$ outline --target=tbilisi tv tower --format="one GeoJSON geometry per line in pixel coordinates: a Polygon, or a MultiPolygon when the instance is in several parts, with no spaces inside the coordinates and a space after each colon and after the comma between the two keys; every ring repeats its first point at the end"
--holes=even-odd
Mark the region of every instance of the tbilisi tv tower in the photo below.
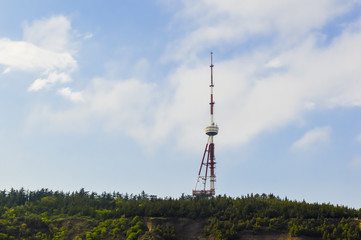
{"type": "Polygon", "coordinates": [[[215,165],[215,161],[214,146],[213,137],[218,134],[218,130],[219,130],[218,126],[214,122],[213,114],[214,112],[214,103],[215,105],[213,94],[214,83],[213,82],[213,52],[211,52],[211,66],[210,64],[211,72],[211,84],[209,85],[210,89],[210,125],[205,128],[205,132],[208,136],[208,141],[205,148],[202,160],[196,182],[194,190],[192,192],[192,196],[202,196],[209,197],[215,195],[215,165]],[[197,189],[198,184],[200,180],[202,180],[201,189],[197,189]],[[209,189],[207,189],[207,183],[209,179],[209,189]]]}

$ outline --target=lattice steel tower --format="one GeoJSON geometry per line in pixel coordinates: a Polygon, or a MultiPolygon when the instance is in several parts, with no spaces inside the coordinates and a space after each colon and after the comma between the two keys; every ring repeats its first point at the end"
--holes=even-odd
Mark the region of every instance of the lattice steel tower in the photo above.
{"type": "Polygon", "coordinates": [[[214,85],[213,82],[213,52],[211,52],[211,66],[210,64],[211,72],[211,84],[209,85],[210,89],[210,125],[205,128],[205,132],[208,136],[208,141],[205,148],[202,160],[196,182],[194,190],[192,192],[193,196],[211,196],[215,195],[215,167],[216,161],[215,163],[214,146],[213,137],[218,134],[218,130],[219,130],[218,126],[214,123],[213,114],[213,110],[215,102],[214,103],[213,90],[214,85]],[[202,180],[202,188],[198,190],[197,187],[200,180],[202,180]],[[207,189],[207,183],[209,179],[209,189],[207,189]],[[206,162],[205,159],[206,155],[207,157],[206,162]],[[201,175],[203,171],[203,175],[201,175]]]}

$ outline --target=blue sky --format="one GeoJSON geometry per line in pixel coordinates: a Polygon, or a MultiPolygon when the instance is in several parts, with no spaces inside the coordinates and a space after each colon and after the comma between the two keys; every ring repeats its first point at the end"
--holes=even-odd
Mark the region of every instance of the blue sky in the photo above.
{"type": "Polygon", "coordinates": [[[142,191],[160,196],[179,197],[182,193],[191,194],[207,138],[203,128],[209,124],[209,111],[210,51],[214,51],[215,119],[221,130],[215,138],[216,150],[216,193],[237,196],[253,193],[270,193],[291,199],[331,203],[361,208],[361,156],[361,2],[357,0],[283,1],[226,0],[176,1],[124,1],[60,1],[2,1],[0,12],[0,141],[1,189],[22,188],[33,190],[45,187],[54,190],[74,191],[83,187],[91,192],[115,191],[138,194],[142,191]]]}

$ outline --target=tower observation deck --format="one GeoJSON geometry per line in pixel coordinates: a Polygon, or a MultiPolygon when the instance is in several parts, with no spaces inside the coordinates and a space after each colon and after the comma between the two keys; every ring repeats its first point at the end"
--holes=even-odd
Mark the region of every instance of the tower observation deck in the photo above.
{"type": "Polygon", "coordinates": [[[205,128],[205,132],[208,136],[208,140],[205,148],[202,160],[196,181],[194,189],[191,194],[194,196],[204,196],[209,197],[215,195],[215,183],[216,179],[215,172],[215,157],[214,152],[215,146],[213,141],[213,137],[218,134],[219,129],[217,125],[214,123],[214,119],[213,115],[214,111],[214,106],[215,102],[214,101],[213,90],[214,86],[213,79],[213,54],[211,51],[211,66],[210,64],[211,72],[211,84],[209,85],[210,89],[210,125],[205,128]],[[202,180],[201,189],[197,189],[199,181],[202,180]],[[207,183],[209,180],[209,188],[207,188],[207,183]]]}

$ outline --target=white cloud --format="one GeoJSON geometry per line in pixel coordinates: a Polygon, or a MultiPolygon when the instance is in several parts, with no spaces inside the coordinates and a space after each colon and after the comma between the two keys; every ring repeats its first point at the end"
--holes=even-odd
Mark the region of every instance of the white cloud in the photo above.
{"type": "MultiPolygon", "coordinates": [[[[257,36],[265,36],[268,40],[245,54],[235,48],[232,56],[225,60],[217,57],[223,53],[214,53],[215,99],[215,121],[220,125],[220,132],[216,140],[222,149],[237,147],[248,142],[261,133],[274,131],[295,121],[299,121],[307,113],[321,109],[356,106],[361,106],[361,70],[359,66],[361,59],[361,20],[342,25],[339,35],[324,45],[322,27],[331,20],[350,9],[351,2],[321,0],[310,4],[297,1],[274,1],[265,3],[256,1],[231,1],[219,2],[210,0],[198,2],[185,1],[185,8],[178,16],[194,28],[178,41],[168,45],[164,58],[182,61],[160,85],[153,85],[136,79],[113,81],[98,78],[82,91],[85,103],[58,112],[49,106],[36,110],[29,120],[33,124],[46,128],[61,129],[56,126],[78,130],[86,128],[87,124],[100,124],[104,130],[121,131],[142,143],[156,143],[170,138],[174,139],[179,148],[198,151],[200,144],[205,141],[204,127],[209,123],[209,108],[208,104],[210,71],[208,58],[202,58],[200,52],[212,45],[222,50],[228,43],[240,45],[246,41],[250,42],[257,36]]],[[[326,127],[311,130],[292,146],[297,150],[310,145],[327,142],[331,132],[331,128],[326,127]]],[[[137,65],[141,68],[149,66],[148,61],[140,59],[137,65]]],[[[139,77],[147,76],[147,71],[139,77]]]]}
{"type": "Polygon", "coordinates": [[[315,107],[315,103],[313,102],[307,102],[304,104],[304,108],[308,110],[313,110],[315,107]]]}
{"type": "Polygon", "coordinates": [[[51,73],[47,74],[47,78],[42,78],[36,79],[33,83],[28,89],[30,91],[36,91],[40,90],[44,88],[48,88],[58,82],[63,83],[65,83],[71,81],[71,79],[69,75],[65,73],[49,72],[51,73]]]}
{"type": "Polygon", "coordinates": [[[293,45],[301,40],[312,30],[321,28],[327,21],[351,9],[354,3],[334,0],[322,0],[315,2],[311,0],[304,1],[292,0],[257,1],[251,0],[237,1],[239,0],[227,0],[223,1],[209,0],[203,0],[195,2],[190,0],[183,0],[184,5],[177,19],[182,26],[187,25],[190,29],[194,29],[184,38],[176,41],[168,46],[168,50],[165,59],[180,60],[197,56],[202,50],[210,48],[215,45],[238,44],[253,40],[254,37],[260,38],[265,37],[268,42],[272,41],[275,46],[282,48],[293,45]]]}
{"type": "Polygon", "coordinates": [[[46,49],[50,51],[55,52],[61,53],[69,51],[71,23],[65,16],[54,16],[54,17],[38,20],[33,21],[31,24],[27,23],[24,24],[23,40],[26,42],[31,43],[43,49],[46,49]]]}
{"type": "Polygon", "coordinates": [[[5,66],[14,70],[29,71],[40,71],[44,72],[49,71],[56,69],[71,71],[76,67],[76,62],[72,56],[68,52],[61,53],[57,53],[44,49],[38,47],[30,43],[22,41],[12,41],[8,39],[2,38],[0,41],[0,64],[5,66]]]}
{"type": "MultiPolygon", "coordinates": [[[[275,56],[272,44],[268,50],[262,49],[255,51],[254,55],[236,56],[232,60],[218,61],[216,52],[214,56],[215,62],[215,118],[220,125],[220,132],[216,139],[223,147],[234,147],[250,142],[253,138],[262,133],[272,131],[291,123],[300,120],[306,113],[320,109],[340,107],[361,106],[361,80],[361,70],[358,65],[361,60],[361,56],[357,53],[361,52],[361,32],[351,32],[346,28],[342,35],[334,40],[330,46],[319,48],[314,37],[309,37],[303,42],[275,56]],[[277,65],[282,66],[281,70],[267,67],[270,59],[278,59],[277,65]]],[[[172,108],[186,118],[180,127],[190,129],[181,133],[190,132],[187,136],[180,136],[186,143],[182,146],[196,145],[190,140],[193,134],[201,129],[193,123],[197,119],[207,119],[205,115],[199,116],[200,111],[207,110],[207,106],[203,104],[207,99],[207,84],[209,80],[209,70],[205,68],[201,69],[199,59],[194,66],[182,66],[171,79],[177,80],[174,84],[175,96],[180,95],[188,101],[179,101],[179,106],[172,104],[172,108]],[[196,115],[188,114],[196,109],[194,103],[201,104],[196,115]],[[202,75],[193,74],[198,71],[203,71],[202,75]],[[199,92],[193,96],[189,91],[199,92]],[[197,84],[202,80],[204,84],[197,84]]],[[[203,59],[202,65],[206,65],[207,59],[203,59]]]]}
{"type": "Polygon", "coordinates": [[[93,38],[93,34],[91,33],[86,33],[83,38],[84,39],[89,39],[93,38]]]}
{"type": "Polygon", "coordinates": [[[3,74],[7,74],[7,73],[11,72],[11,68],[10,67],[6,67],[8,68],[4,69],[3,74]]]}
{"type": "MultiPolygon", "coordinates": [[[[219,61],[215,52],[215,75],[220,77],[215,80],[216,118],[220,125],[220,134],[216,137],[223,147],[235,147],[248,142],[261,133],[271,131],[301,119],[305,112],[314,111],[319,109],[352,106],[361,106],[361,96],[357,93],[361,92],[361,71],[359,67],[361,46],[360,20],[345,24],[339,36],[333,39],[329,45],[320,45],[324,38],[322,28],[329,21],[351,9],[354,4],[337,1],[318,1],[316,5],[295,1],[272,1],[267,3],[255,1],[204,1],[195,3],[185,0],[186,6],[182,16],[190,22],[193,30],[182,39],[170,44],[163,59],[174,59],[199,66],[201,59],[203,65],[206,60],[199,58],[200,52],[215,46],[221,50],[232,44],[238,44],[241,48],[244,41],[252,42],[255,37],[266,37],[261,45],[252,48],[252,52],[241,55],[237,53],[237,48],[234,48],[233,57],[226,60],[219,61]]],[[[195,68],[182,66],[183,72],[179,71],[179,79],[178,86],[187,85],[188,87],[199,80],[199,76],[185,78],[182,74],[195,68]]],[[[204,101],[197,98],[187,97],[190,102],[204,101]]],[[[176,88],[176,93],[184,90],[181,88],[176,88]]],[[[194,127],[191,132],[200,131],[194,127]]],[[[190,103],[186,108],[194,108],[190,103]]],[[[184,96],[188,93],[185,89],[184,96]]],[[[209,79],[208,75],[203,79],[209,79]]]]}
{"type": "Polygon", "coordinates": [[[69,88],[63,88],[57,92],[73,101],[83,102],[81,105],[74,105],[69,109],[61,111],[55,110],[45,105],[35,110],[28,120],[29,127],[39,127],[44,130],[53,132],[76,131],[89,131],[95,127],[107,132],[120,131],[136,139],[142,144],[146,145],[153,142],[151,140],[158,140],[158,136],[163,133],[153,126],[156,116],[154,105],[157,100],[157,96],[153,91],[155,86],[152,84],[143,83],[135,79],[116,81],[112,81],[100,78],[92,80],[91,84],[87,88],[80,92],[74,92],[69,88]]]}
{"type": "Polygon", "coordinates": [[[71,44],[69,41],[70,22],[63,16],[59,16],[46,19],[35,21],[30,25],[25,23],[24,30],[24,41],[15,41],[5,38],[0,38],[0,65],[6,66],[3,73],[7,73],[11,70],[16,71],[34,72],[44,76],[35,80],[29,88],[29,91],[37,91],[45,87],[49,87],[58,82],[63,83],[71,80],[70,75],[77,67],[77,62],[73,57],[69,47],[71,44]]]}
{"type": "Polygon", "coordinates": [[[83,92],[79,91],[80,92],[75,92],[73,91],[68,87],[64,88],[62,88],[58,90],[58,93],[63,96],[74,102],[83,102],[85,101],[83,96],[83,92]]]}
{"type": "Polygon", "coordinates": [[[322,127],[320,128],[316,128],[311,130],[307,132],[298,140],[292,144],[292,149],[297,150],[304,150],[319,144],[323,144],[328,142],[331,134],[331,128],[329,127],[322,127]]]}

